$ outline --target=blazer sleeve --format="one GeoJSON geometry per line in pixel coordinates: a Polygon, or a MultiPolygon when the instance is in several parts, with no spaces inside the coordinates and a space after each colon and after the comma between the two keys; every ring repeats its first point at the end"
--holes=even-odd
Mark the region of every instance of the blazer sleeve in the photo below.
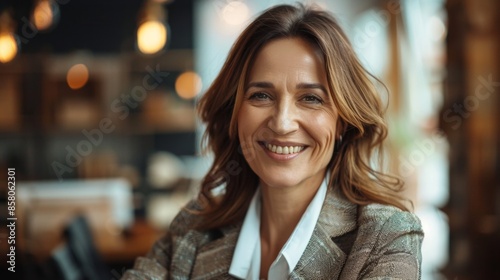
{"type": "MultiPolygon", "coordinates": [[[[186,234],[197,222],[197,218],[190,213],[187,209],[200,209],[196,200],[192,200],[178,213],[170,225],[166,234],[156,242],[145,257],[138,257],[135,262],[133,269],[127,270],[121,279],[124,280],[153,280],[168,279],[170,274],[174,272],[169,269],[173,269],[172,264],[181,263],[186,261],[182,258],[187,256],[184,249],[187,248],[195,248],[190,238],[184,238],[186,234]],[[175,253],[177,250],[177,256],[175,253]]],[[[180,272],[185,274],[185,271],[180,272]]]]}
{"type": "Polygon", "coordinates": [[[171,235],[168,231],[167,234],[156,242],[145,257],[138,257],[135,262],[133,269],[127,270],[121,279],[124,280],[154,280],[167,279],[168,271],[166,266],[170,263],[170,255],[172,243],[171,242],[171,235]]]}
{"type": "Polygon", "coordinates": [[[421,275],[421,247],[424,235],[420,221],[417,216],[411,213],[402,211],[397,211],[387,219],[380,231],[375,245],[365,266],[362,270],[360,279],[403,279],[407,280],[420,279],[421,275]]]}

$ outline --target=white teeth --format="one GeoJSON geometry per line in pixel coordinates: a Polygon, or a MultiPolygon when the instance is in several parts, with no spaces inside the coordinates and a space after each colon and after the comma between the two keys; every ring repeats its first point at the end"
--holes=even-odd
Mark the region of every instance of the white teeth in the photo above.
{"type": "Polygon", "coordinates": [[[275,153],[280,154],[290,154],[297,153],[303,150],[304,147],[302,146],[278,146],[270,144],[267,144],[266,147],[269,150],[275,153]]]}

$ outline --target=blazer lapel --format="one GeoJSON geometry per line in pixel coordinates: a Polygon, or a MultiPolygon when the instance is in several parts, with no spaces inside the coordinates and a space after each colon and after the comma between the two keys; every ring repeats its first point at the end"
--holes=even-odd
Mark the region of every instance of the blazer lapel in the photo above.
{"type": "Polygon", "coordinates": [[[192,273],[190,279],[236,279],[228,274],[229,269],[236,244],[241,227],[241,222],[240,224],[226,227],[220,230],[219,234],[223,234],[218,238],[207,238],[208,242],[200,246],[197,253],[192,273]]]}
{"type": "Polygon", "coordinates": [[[326,198],[312,236],[302,256],[290,276],[290,279],[320,279],[326,277],[329,279],[337,279],[345,262],[348,252],[344,252],[348,246],[343,243],[348,243],[353,238],[343,238],[344,235],[356,229],[357,206],[346,199],[337,188],[333,189],[329,188],[326,198]]]}

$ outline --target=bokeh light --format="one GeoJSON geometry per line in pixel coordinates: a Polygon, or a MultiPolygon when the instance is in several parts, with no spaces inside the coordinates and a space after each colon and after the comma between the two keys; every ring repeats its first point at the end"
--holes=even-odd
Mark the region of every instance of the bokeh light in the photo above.
{"type": "Polygon", "coordinates": [[[141,52],[145,54],[152,54],[156,53],[162,49],[165,45],[167,40],[167,31],[166,27],[162,22],[158,21],[147,21],[142,23],[138,29],[137,34],[138,47],[141,52]]]}
{"type": "Polygon", "coordinates": [[[226,4],[227,5],[223,8],[222,15],[223,19],[229,24],[234,25],[239,25],[246,21],[249,17],[250,11],[248,7],[245,3],[235,0],[237,1],[232,1],[226,4]]]}
{"type": "Polygon", "coordinates": [[[181,98],[186,99],[190,99],[194,98],[198,94],[199,94],[202,88],[202,80],[200,76],[196,73],[191,71],[187,71],[178,76],[175,83],[175,88],[177,93],[181,98]]]}
{"type": "Polygon", "coordinates": [[[83,64],[76,64],[69,69],[67,75],[67,82],[69,87],[74,90],[82,88],[88,81],[89,77],[89,72],[87,66],[83,64]]]}
{"type": "Polygon", "coordinates": [[[53,24],[54,20],[54,7],[52,3],[48,0],[42,0],[40,1],[39,1],[34,10],[33,15],[33,23],[38,30],[45,30],[47,29],[53,24]]]}
{"type": "Polygon", "coordinates": [[[18,51],[18,48],[14,35],[10,33],[0,33],[0,62],[2,63],[6,63],[12,60],[16,55],[18,51]]]}

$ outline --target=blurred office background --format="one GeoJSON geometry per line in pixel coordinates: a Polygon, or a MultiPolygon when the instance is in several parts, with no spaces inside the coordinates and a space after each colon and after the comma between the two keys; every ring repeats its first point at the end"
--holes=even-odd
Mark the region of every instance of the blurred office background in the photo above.
{"type": "MultiPolygon", "coordinates": [[[[298,2],[273,0],[132,0],[128,1],[66,0],[0,1],[0,220],[7,221],[8,190],[7,186],[8,168],[15,168],[16,188],[16,277],[20,279],[52,279],[56,267],[74,279],[83,274],[118,280],[138,255],[143,255],[162,234],[177,211],[195,194],[200,181],[210,164],[210,156],[202,156],[199,145],[203,127],[195,117],[196,100],[212,82],[239,32],[263,10],[276,4],[298,2]]],[[[423,279],[500,279],[500,141],[499,135],[500,37],[500,3],[492,0],[318,0],[305,1],[332,12],[344,28],[365,66],[386,84],[390,94],[381,89],[381,95],[388,104],[387,117],[390,127],[385,168],[405,178],[405,195],[413,201],[415,211],[422,221],[426,235],[423,246],[423,279]]],[[[0,228],[1,275],[13,277],[7,270],[9,227],[0,228]]]]}

